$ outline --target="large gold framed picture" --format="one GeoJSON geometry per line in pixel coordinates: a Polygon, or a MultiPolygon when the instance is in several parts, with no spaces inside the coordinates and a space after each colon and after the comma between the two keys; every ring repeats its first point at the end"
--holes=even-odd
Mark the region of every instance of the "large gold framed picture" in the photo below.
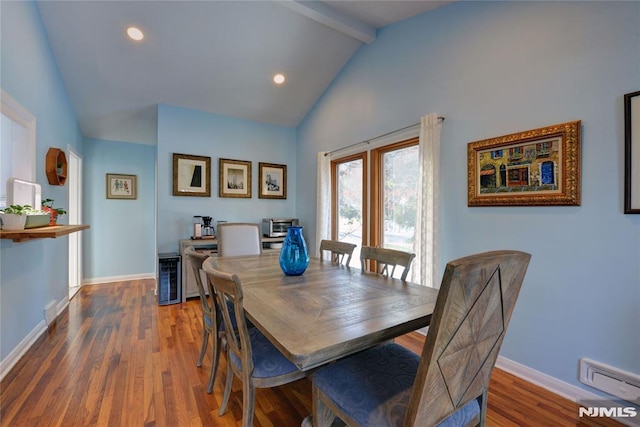
{"type": "Polygon", "coordinates": [[[549,206],[554,205],[579,206],[581,193],[581,121],[575,121],[468,143],[468,206],[549,206]]]}

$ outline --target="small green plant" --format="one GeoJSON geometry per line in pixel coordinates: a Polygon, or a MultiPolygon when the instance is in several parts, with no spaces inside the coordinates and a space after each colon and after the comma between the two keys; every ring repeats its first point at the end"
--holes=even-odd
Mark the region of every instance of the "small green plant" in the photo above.
{"type": "Polygon", "coordinates": [[[68,213],[62,208],[55,208],[53,207],[54,199],[43,199],[42,202],[42,206],[43,210],[48,211],[53,211],[57,213],[58,215],[62,215],[68,213]]]}
{"type": "Polygon", "coordinates": [[[37,211],[33,209],[30,205],[10,205],[10,206],[3,209],[1,209],[1,211],[7,214],[12,214],[23,215],[32,214],[37,211]]]}

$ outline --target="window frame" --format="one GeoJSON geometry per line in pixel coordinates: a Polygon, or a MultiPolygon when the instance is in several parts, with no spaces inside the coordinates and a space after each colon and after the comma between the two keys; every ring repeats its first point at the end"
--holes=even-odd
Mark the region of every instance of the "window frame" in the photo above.
{"type": "Polygon", "coordinates": [[[339,165],[356,160],[363,160],[363,179],[362,186],[363,190],[362,223],[363,229],[361,246],[382,246],[383,226],[382,221],[383,213],[382,198],[383,184],[383,167],[382,163],[384,155],[394,151],[419,145],[419,136],[412,136],[408,138],[331,160],[331,239],[338,240],[338,181],[337,171],[339,165]]]}
{"type": "Polygon", "coordinates": [[[385,154],[402,149],[419,145],[419,137],[416,136],[411,138],[382,146],[370,150],[371,165],[370,218],[371,227],[369,231],[371,246],[382,246],[383,226],[382,222],[383,212],[383,168],[382,161],[385,154]]]}

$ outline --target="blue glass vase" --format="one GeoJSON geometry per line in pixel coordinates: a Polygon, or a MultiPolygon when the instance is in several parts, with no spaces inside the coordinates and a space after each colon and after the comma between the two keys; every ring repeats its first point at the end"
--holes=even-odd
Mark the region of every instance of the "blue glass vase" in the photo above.
{"type": "Polygon", "coordinates": [[[281,269],[286,275],[293,276],[297,276],[303,274],[309,264],[309,259],[308,250],[302,232],[302,226],[292,226],[287,229],[287,234],[283,243],[279,260],[281,269]]]}

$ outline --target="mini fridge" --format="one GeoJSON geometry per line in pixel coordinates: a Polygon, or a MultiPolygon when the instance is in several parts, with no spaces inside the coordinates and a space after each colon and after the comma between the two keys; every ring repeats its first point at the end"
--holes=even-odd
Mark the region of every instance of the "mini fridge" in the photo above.
{"type": "Polygon", "coordinates": [[[158,305],[164,305],[173,304],[181,302],[181,257],[176,253],[160,253],[158,256],[158,270],[157,293],[158,305]]]}

